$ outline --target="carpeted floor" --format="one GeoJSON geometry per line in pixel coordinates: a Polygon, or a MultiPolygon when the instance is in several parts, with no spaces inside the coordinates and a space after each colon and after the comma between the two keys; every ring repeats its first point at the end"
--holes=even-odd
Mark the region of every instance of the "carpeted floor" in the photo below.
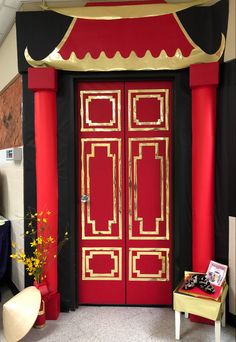
{"type": "MultiPolygon", "coordinates": [[[[65,342],[68,340],[72,342],[76,341],[81,342],[143,342],[166,341],[175,341],[174,332],[174,311],[170,308],[131,307],[118,307],[82,306],[74,312],[66,313],[61,313],[58,321],[48,321],[44,329],[33,329],[20,341],[25,342],[47,341],[50,342],[65,342]]],[[[182,315],[181,324],[181,341],[196,341],[207,342],[214,341],[214,326],[192,323],[182,315]]],[[[235,329],[229,326],[222,329],[221,342],[231,342],[235,341],[235,329]]],[[[10,297],[10,293],[5,289],[0,307],[0,341],[5,342],[2,329],[2,304],[10,297]]]]}

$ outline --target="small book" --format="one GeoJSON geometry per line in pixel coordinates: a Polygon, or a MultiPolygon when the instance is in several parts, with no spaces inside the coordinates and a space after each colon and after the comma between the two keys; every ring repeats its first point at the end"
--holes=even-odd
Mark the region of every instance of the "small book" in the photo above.
{"type": "Polygon", "coordinates": [[[211,260],[209,264],[208,269],[206,274],[211,284],[217,286],[222,286],[225,280],[228,266],[211,260]]]}

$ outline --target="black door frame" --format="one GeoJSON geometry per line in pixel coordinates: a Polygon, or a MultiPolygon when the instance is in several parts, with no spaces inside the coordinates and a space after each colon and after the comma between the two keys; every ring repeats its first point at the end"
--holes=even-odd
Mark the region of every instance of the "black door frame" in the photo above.
{"type": "Polygon", "coordinates": [[[173,198],[172,202],[173,212],[172,224],[173,236],[173,289],[182,277],[184,270],[191,269],[191,147],[191,94],[188,81],[188,69],[183,70],[171,71],[105,72],[70,73],[59,71],[58,84],[57,104],[58,116],[58,165],[59,187],[59,225],[63,233],[63,227],[67,226],[69,229],[70,239],[58,261],[59,292],[61,293],[63,310],[75,309],[78,305],[78,271],[78,260],[77,207],[77,171],[78,167],[77,152],[77,108],[76,85],[80,80],[87,81],[107,81],[111,80],[115,81],[128,80],[169,80],[173,82],[173,124],[172,143],[173,157],[172,170],[173,198]]]}

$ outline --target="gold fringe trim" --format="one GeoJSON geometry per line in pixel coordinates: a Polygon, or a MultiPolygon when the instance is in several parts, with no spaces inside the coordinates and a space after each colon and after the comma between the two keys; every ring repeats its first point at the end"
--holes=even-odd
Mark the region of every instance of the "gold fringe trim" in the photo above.
{"type": "Polygon", "coordinates": [[[118,6],[106,6],[82,7],[60,8],[51,7],[45,6],[40,6],[45,10],[50,10],[66,16],[77,18],[95,20],[110,20],[130,18],[137,18],[150,17],[175,13],[197,5],[204,5],[210,2],[210,0],[192,0],[191,2],[175,3],[153,4],[130,5],[118,6]]]}
{"type": "Polygon", "coordinates": [[[168,56],[165,50],[162,50],[158,57],[153,57],[148,49],[143,58],[139,58],[133,50],[127,58],[122,57],[119,51],[115,54],[113,58],[108,58],[103,50],[97,59],[92,58],[90,53],[87,53],[83,59],[78,59],[74,52],[72,52],[69,60],[64,60],[58,52],[58,47],[48,56],[42,60],[35,60],[31,58],[27,48],[25,50],[25,58],[30,65],[34,67],[53,67],[57,69],[68,71],[107,71],[130,70],[173,70],[186,68],[193,64],[215,62],[219,60],[223,53],[225,46],[225,36],[222,34],[221,44],[217,52],[213,54],[207,54],[196,45],[188,57],[184,57],[180,49],[177,49],[175,55],[171,57],[168,56]]]}

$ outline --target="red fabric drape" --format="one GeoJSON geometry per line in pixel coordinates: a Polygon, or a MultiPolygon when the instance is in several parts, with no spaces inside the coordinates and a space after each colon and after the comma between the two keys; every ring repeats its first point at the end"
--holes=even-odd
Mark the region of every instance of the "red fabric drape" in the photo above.
{"type": "MultiPolygon", "coordinates": [[[[194,272],[199,272],[206,273],[210,260],[214,259],[214,247],[215,243],[214,239],[215,235],[214,228],[214,209],[215,187],[215,138],[216,116],[216,87],[218,83],[218,63],[211,63],[207,64],[192,65],[190,68],[190,85],[192,89],[192,268],[194,272]]],[[[192,315],[190,317],[192,321],[210,324],[214,322],[204,318],[192,315]]]]}
{"type": "Polygon", "coordinates": [[[193,270],[199,272],[206,272],[210,260],[214,258],[214,202],[215,192],[214,188],[215,174],[215,118],[216,86],[200,86],[192,89],[192,213],[193,235],[193,260],[193,270]]]}
{"type": "Polygon", "coordinates": [[[57,122],[56,99],[56,71],[51,68],[39,68],[37,69],[29,68],[29,81],[28,88],[34,90],[35,131],[36,165],[37,208],[37,212],[44,211],[49,211],[52,213],[48,218],[48,224],[50,227],[48,234],[52,236],[55,240],[55,247],[49,254],[47,265],[47,281],[50,292],[56,292],[57,290],[58,277],[57,272],[57,261],[54,257],[57,252],[58,228],[58,182],[57,159],[57,122]]]}
{"type": "Polygon", "coordinates": [[[216,116],[216,87],[218,83],[219,67],[218,63],[210,63],[206,64],[198,64],[190,66],[190,85],[192,89],[192,233],[192,257],[193,271],[200,272],[206,272],[210,260],[214,258],[214,209],[215,187],[215,138],[216,116]]]}

